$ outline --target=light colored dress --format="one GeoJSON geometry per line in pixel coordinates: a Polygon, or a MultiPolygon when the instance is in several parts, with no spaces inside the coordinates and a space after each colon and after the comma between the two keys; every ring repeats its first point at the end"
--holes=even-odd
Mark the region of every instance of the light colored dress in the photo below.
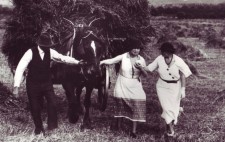
{"type": "MultiPolygon", "coordinates": [[[[114,108],[114,117],[123,117],[133,121],[145,122],[146,120],[146,95],[143,89],[142,84],[140,79],[141,73],[141,71],[133,66],[131,62],[129,53],[125,53],[121,55],[117,57],[116,61],[112,61],[115,59],[109,59],[108,61],[112,62],[110,63],[115,63],[119,61],[120,59],[121,63],[121,64],[118,77],[115,85],[114,92],[114,97],[116,104],[114,108]]],[[[141,65],[146,66],[146,64],[144,58],[139,55],[138,58],[137,63],[138,61],[141,65]]]]}
{"type": "Polygon", "coordinates": [[[157,93],[159,100],[163,110],[161,117],[165,119],[165,120],[167,124],[171,123],[174,119],[174,124],[177,124],[177,121],[179,112],[181,96],[181,91],[180,72],[179,74],[180,70],[184,75],[186,77],[190,76],[192,73],[189,68],[187,64],[179,57],[173,53],[173,57],[171,63],[167,65],[163,56],[161,55],[159,56],[150,64],[146,67],[151,71],[152,71],[156,70],[159,74],[160,78],[158,80],[156,85],[157,93]]]}

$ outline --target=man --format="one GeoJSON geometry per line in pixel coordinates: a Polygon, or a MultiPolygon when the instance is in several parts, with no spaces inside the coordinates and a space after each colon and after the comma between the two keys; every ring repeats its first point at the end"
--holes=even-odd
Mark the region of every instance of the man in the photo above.
{"type": "Polygon", "coordinates": [[[41,105],[44,96],[47,101],[47,108],[48,118],[47,122],[48,126],[48,130],[52,130],[58,127],[57,117],[56,104],[55,94],[53,89],[53,85],[51,80],[50,65],[50,61],[51,59],[58,62],[66,63],[70,64],[81,65],[85,63],[83,61],[79,61],[71,57],[65,56],[50,48],[54,45],[51,42],[50,35],[46,33],[42,33],[37,42],[38,46],[35,48],[30,49],[24,54],[19,63],[16,70],[14,80],[14,88],[13,93],[15,97],[19,97],[18,93],[18,89],[20,86],[23,74],[26,68],[28,68],[28,74],[26,80],[26,86],[28,98],[30,105],[31,109],[31,114],[34,122],[35,128],[34,133],[37,134],[44,133],[44,130],[41,117],[41,105]]]}

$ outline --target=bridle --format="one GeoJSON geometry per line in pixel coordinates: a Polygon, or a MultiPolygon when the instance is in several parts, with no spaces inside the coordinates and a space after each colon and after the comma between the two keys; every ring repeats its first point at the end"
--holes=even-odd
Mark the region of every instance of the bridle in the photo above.
{"type": "MultiPolygon", "coordinates": [[[[73,44],[74,40],[75,42],[75,38],[77,35],[77,28],[80,28],[84,26],[81,24],[80,23],[77,27],[71,20],[64,18],[63,19],[71,25],[72,25],[73,29],[73,33],[71,33],[68,37],[67,35],[65,40],[60,40],[56,43],[58,44],[67,43],[67,39],[69,39],[68,42],[73,41],[70,43],[68,43],[68,50],[64,54],[68,56],[73,57],[74,53],[75,49],[76,50],[73,44]]],[[[93,63],[95,63],[91,61],[93,60],[88,60],[86,59],[88,55],[85,47],[82,47],[85,53],[84,53],[86,57],[84,57],[84,61],[86,60],[88,63],[84,65],[80,66],[79,65],[80,71],[80,76],[81,74],[86,81],[89,80],[88,74],[89,76],[89,70],[91,73],[91,68],[94,66],[90,66],[90,70],[89,69],[88,67],[87,73],[85,68],[86,67],[92,64],[93,63]]],[[[92,34],[93,34],[93,31],[89,30],[88,29],[88,33],[84,33],[86,34],[80,38],[78,34],[78,38],[79,42],[78,46],[84,46],[82,45],[81,45],[83,41],[82,40],[92,34]]],[[[95,49],[90,44],[90,48],[92,48],[94,56],[95,57],[97,56],[96,47],[96,43],[95,45],[95,49]]],[[[88,27],[91,27],[91,24],[95,21],[100,19],[101,18],[96,18],[88,24],[88,27]]],[[[53,30],[54,33],[58,33],[58,32],[53,30]]],[[[51,27],[50,29],[49,27],[48,29],[52,31],[51,27]]],[[[83,30],[82,33],[84,32],[83,30]]]]}
{"type": "Polygon", "coordinates": [[[80,69],[80,73],[84,78],[87,82],[88,78],[86,75],[85,75],[83,67],[81,65],[80,69]]]}

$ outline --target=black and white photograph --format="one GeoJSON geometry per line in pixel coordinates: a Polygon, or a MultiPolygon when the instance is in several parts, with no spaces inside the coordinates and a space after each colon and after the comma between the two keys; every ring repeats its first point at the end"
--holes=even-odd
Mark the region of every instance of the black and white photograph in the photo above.
{"type": "Polygon", "coordinates": [[[225,0],[0,0],[0,142],[225,142],[225,0]]]}

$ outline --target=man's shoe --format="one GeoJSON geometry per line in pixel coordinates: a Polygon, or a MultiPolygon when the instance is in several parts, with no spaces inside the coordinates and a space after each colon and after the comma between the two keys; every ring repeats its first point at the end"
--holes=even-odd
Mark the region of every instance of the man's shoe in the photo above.
{"type": "Polygon", "coordinates": [[[137,134],[132,132],[131,131],[130,136],[133,138],[137,138],[137,134]]]}
{"type": "Polygon", "coordinates": [[[55,129],[59,127],[55,126],[48,126],[48,128],[46,129],[50,130],[50,131],[55,129]]]}
{"type": "Polygon", "coordinates": [[[44,134],[44,130],[42,129],[35,129],[34,131],[35,135],[38,135],[42,133],[44,134]]]}
{"type": "Polygon", "coordinates": [[[168,131],[167,136],[173,137],[175,134],[175,132],[173,131],[169,133],[168,131]]]}

